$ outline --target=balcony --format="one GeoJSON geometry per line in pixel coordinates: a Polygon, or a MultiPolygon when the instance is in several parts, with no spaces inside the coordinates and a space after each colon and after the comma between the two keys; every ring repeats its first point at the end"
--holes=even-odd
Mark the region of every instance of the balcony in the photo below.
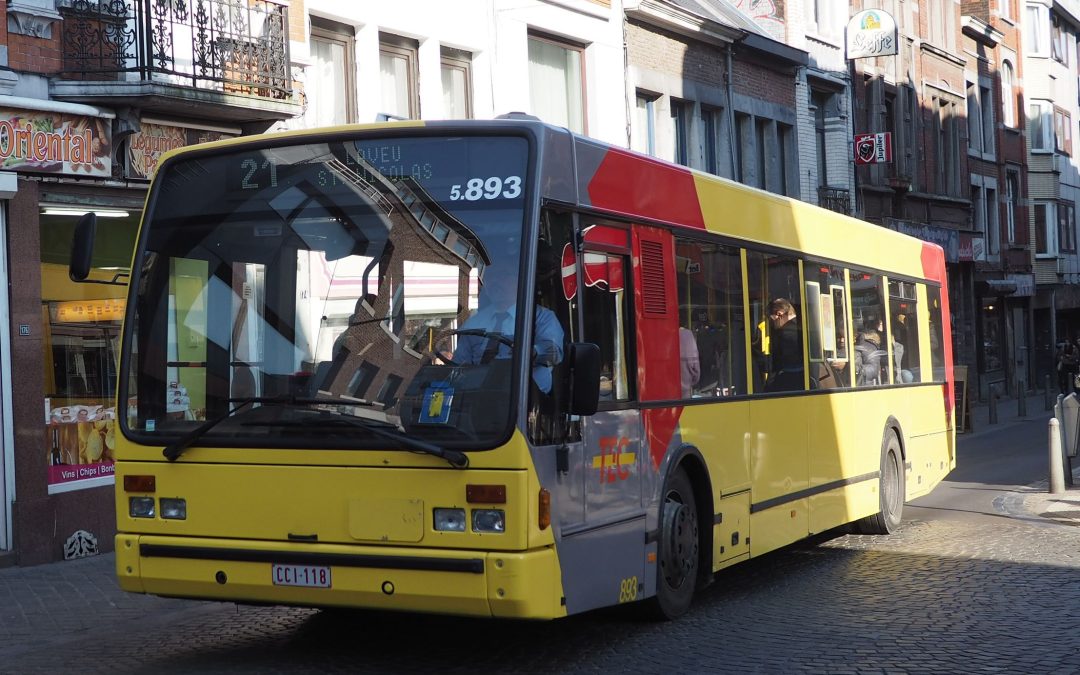
{"type": "Polygon", "coordinates": [[[61,0],[58,9],[63,19],[61,30],[63,70],[49,87],[53,98],[114,107],[130,106],[143,112],[189,116],[239,123],[267,123],[301,114],[301,105],[294,91],[290,68],[288,32],[288,7],[272,0],[61,0]]]}
{"type": "Polygon", "coordinates": [[[850,194],[847,189],[822,186],[818,188],[819,205],[824,208],[850,216],[850,194]]]}

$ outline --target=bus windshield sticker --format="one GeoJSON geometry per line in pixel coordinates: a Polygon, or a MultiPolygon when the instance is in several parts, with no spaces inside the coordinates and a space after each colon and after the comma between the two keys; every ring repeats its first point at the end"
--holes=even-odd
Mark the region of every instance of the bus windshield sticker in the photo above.
{"type": "Polygon", "coordinates": [[[448,424],[454,391],[448,381],[431,382],[424,395],[418,421],[423,424],[448,424]]]}

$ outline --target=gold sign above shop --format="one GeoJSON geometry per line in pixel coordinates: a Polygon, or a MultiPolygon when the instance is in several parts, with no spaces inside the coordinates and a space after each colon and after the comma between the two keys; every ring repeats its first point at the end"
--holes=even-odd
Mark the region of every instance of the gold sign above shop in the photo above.
{"type": "Polygon", "coordinates": [[[0,170],[54,174],[108,177],[112,176],[111,143],[111,123],[107,120],[95,117],[52,112],[16,110],[0,108],[0,170]]]}
{"type": "Polygon", "coordinates": [[[135,179],[149,179],[155,174],[159,160],[167,151],[191,145],[233,137],[235,135],[212,130],[185,128],[146,122],[142,122],[140,131],[132,134],[128,141],[127,162],[127,177],[135,179]]]}

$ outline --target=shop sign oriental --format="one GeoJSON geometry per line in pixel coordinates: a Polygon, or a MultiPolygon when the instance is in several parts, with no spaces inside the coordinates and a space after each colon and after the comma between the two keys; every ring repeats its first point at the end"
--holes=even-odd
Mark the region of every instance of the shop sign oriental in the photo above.
{"type": "Polygon", "coordinates": [[[52,112],[24,111],[0,108],[0,170],[9,170],[40,173],[108,177],[112,176],[111,143],[111,126],[109,121],[93,117],[52,112]]]}

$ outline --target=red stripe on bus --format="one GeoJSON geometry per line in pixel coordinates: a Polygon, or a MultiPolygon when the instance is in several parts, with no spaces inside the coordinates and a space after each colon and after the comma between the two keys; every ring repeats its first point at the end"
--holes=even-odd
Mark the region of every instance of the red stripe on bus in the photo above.
{"type": "Polygon", "coordinates": [[[680,418],[683,407],[674,407],[656,408],[643,410],[644,423],[649,452],[654,468],[659,468],[669,448],[680,418]]]}
{"type": "Polygon", "coordinates": [[[956,404],[953,399],[954,385],[951,317],[947,284],[947,273],[943,250],[940,246],[927,242],[923,242],[921,256],[924,276],[928,279],[942,284],[942,291],[940,295],[943,330],[943,346],[946,386],[945,403],[947,412],[952,413],[956,404]]]}
{"type": "Polygon", "coordinates": [[[705,225],[692,174],[687,168],[664,165],[650,158],[611,148],[607,153],[588,184],[589,198],[593,206],[633,216],[704,229],[705,225]]]}

